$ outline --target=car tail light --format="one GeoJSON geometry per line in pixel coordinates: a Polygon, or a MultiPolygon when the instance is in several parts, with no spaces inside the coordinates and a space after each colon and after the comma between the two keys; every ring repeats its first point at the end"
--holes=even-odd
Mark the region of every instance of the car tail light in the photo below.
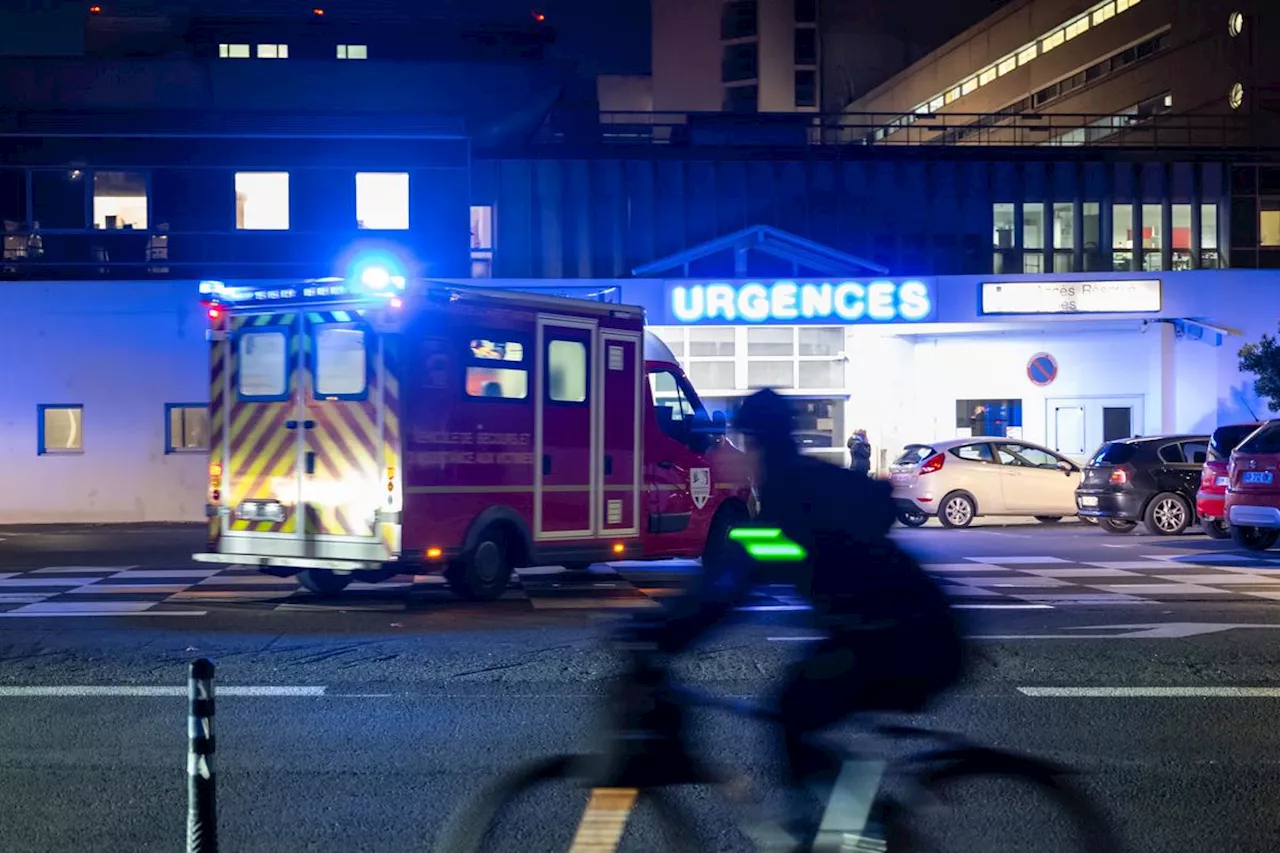
{"type": "Polygon", "coordinates": [[[938,453],[923,462],[919,470],[919,474],[924,474],[936,472],[942,468],[944,463],[945,457],[943,453],[938,453]]]}
{"type": "Polygon", "coordinates": [[[1109,479],[1110,484],[1119,485],[1128,484],[1131,480],[1131,471],[1127,466],[1123,466],[1112,469],[1109,479]]]}

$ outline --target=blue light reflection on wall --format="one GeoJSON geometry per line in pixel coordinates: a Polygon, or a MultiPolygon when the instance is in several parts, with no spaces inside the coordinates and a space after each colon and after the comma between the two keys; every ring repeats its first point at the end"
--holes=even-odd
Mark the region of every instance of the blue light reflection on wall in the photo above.
{"type": "Polygon", "coordinates": [[[678,285],[670,287],[667,307],[672,321],[679,324],[718,323],[766,324],[803,322],[866,323],[922,322],[934,315],[933,293],[925,281],[914,280],[888,280],[823,282],[782,280],[771,282],[713,282],[705,284],[678,285]]]}

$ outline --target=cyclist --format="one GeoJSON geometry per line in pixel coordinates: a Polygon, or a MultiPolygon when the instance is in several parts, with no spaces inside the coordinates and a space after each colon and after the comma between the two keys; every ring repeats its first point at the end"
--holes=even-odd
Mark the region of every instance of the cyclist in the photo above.
{"type": "MultiPolygon", "coordinates": [[[[815,827],[801,816],[810,805],[804,790],[810,785],[829,790],[840,768],[823,767],[825,753],[811,741],[814,734],[860,711],[917,711],[960,678],[963,666],[962,641],[947,599],[916,562],[887,538],[895,513],[888,484],[801,454],[793,438],[792,406],[777,393],[764,389],[746,400],[735,419],[758,496],[759,512],[752,526],[777,528],[807,551],[803,563],[778,564],[812,606],[814,626],[825,633],[790,670],[777,696],[788,775],[788,830],[809,837],[815,827]]],[[[761,568],[741,548],[731,547],[705,562],[699,581],[643,633],[664,654],[678,654],[720,622],[761,576],[761,568]]]]}

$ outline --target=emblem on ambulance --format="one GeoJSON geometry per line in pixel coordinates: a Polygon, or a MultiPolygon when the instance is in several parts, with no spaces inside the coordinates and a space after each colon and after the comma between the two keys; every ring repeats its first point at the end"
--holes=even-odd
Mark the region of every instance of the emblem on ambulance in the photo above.
{"type": "Polygon", "coordinates": [[[711,472],[709,468],[690,468],[690,493],[695,506],[699,509],[703,508],[710,498],[711,490],[711,472]]]}

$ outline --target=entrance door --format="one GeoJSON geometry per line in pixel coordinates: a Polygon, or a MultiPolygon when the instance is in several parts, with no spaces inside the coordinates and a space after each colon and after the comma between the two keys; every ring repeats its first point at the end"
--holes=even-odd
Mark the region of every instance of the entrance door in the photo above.
{"type": "Polygon", "coordinates": [[[1046,445],[1058,452],[1077,461],[1083,461],[1106,442],[1142,434],[1144,399],[1141,395],[1120,397],[1095,397],[1058,398],[1047,400],[1046,445]]]}
{"type": "Polygon", "coordinates": [[[595,320],[543,315],[538,318],[537,343],[540,366],[537,373],[536,396],[535,454],[540,463],[535,466],[535,539],[542,541],[584,539],[596,535],[595,507],[599,504],[600,440],[596,415],[600,394],[593,393],[593,381],[599,370],[595,320]]]}
{"type": "Polygon", "coordinates": [[[225,351],[225,384],[215,370],[215,392],[221,387],[220,423],[213,428],[215,460],[221,457],[223,485],[222,551],[287,556],[300,554],[301,527],[298,516],[301,482],[300,388],[303,384],[300,339],[301,317],[296,313],[233,315],[225,351]]]}

